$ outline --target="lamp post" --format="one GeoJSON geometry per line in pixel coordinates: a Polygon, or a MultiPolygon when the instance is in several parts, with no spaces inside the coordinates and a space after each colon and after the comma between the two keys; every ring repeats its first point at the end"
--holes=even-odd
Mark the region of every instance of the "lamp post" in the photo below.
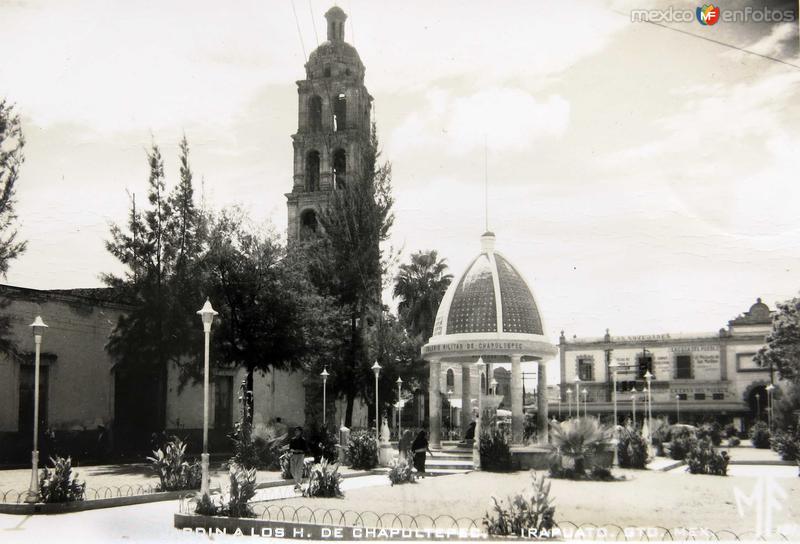
{"type": "Polygon", "coordinates": [[[632,391],[632,409],[633,425],[634,431],[636,428],[636,397],[637,391],[635,387],[632,391]]]}
{"type": "Polygon", "coordinates": [[[482,393],[481,380],[482,374],[485,364],[481,356],[475,364],[478,375],[478,391],[478,416],[476,421],[475,434],[473,442],[473,468],[476,470],[480,470],[481,466],[480,461],[480,437],[482,422],[482,393]]]}
{"type": "Polygon", "coordinates": [[[761,420],[761,416],[760,405],[761,396],[760,393],[756,393],[756,402],[757,406],[756,415],[756,420],[759,421],[761,420]]]}
{"type": "Polygon", "coordinates": [[[572,406],[571,402],[572,396],[572,388],[568,387],[567,386],[566,394],[567,392],[568,406],[568,415],[571,420],[572,417],[572,406]]]}
{"type": "Polygon", "coordinates": [[[398,389],[398,439],[399,441],[402,431],[402,425],[401,421],[402,411],[401,389],[403,381],[401,377],[398,377],[397,381],[396,381],[398,389]]]}
{"type": "Polygon", "coordinates": [[[576,410],[576,417],[580,419],[580,382],[581,382],[580,378],[576,376],[575,381],[575,388],[576,410]]]}
{"type": "Polygon", "coordinates": [[[609,364],[609,368],[612,373],[613,390],[612,391],[613,413],[613,421],[614,427],[615,429],[618,423],[617,402],[617,371],[620,365],[617,361],[615,361],[609,364]]]}
{"type": "Polygon", "coordinates": [[[48,326],[43,321],[41,317],[37,315],[34,321],[30,326],[33,332],[35,345],[34,393],[34,419],[33,423],[32,464],[31,480],[26,502],[31,503],[36,503],[39,499],[38,458],[39,394],[41,344],[44,331],[48,326]]]}
{"type": "Polygon", "coordinates": [[[583,404],[584,410],[584,417],[588,417],[587,410],[588,394],[588,390],[584,387],[582,391],[581,392],[584,398],[584,406],[583,404]]]}
{"type": "Polygon", "coordinates": [[[647,413],[648,433],[652,433],[652,388],[651,383],[654,376],[649,370],[645,373],[644,377],[646,381],[647,399],[647,413]]]}
{"type": "Polygon", "coordinates": [[[772,422],[773,400],[773,391],[775,387],[772,383],[765,388],[767,392],[768,399],[767,403],[768,419],[768,426],[771,432],[772,430],[772,422]]]}
{"type": "Polygon", "coordinates": [[[677,394],[675,395],[676,401],[676,423],[680,423],[680,396],[681,395],[677,394]]]}
{"type": "Polygon", "coordinates": [[[326,410],[327,406],[326,401],[326,392],[327,386],[326,388],[327,381],[329,374],[325,366],[323,370],[320,374],[323,379],[323,427],[327,426],[326,425],[326,410]]]}
{"type": "Polygon", "coordinates": [[[373,370],[375,378],[375,418],[376,438],[377,441],[380,433],[379,426],[379,393],[378,389],[379,383],[379,375],[382,368],[380,364],[376,360],[371,368],[373,370]]]}
{"type": "Polygon", "coordinates": [[[209,464],[208,441],[209,399],[209,364],[210,332],[214,317],[219,314],[213,308],[208,298],[203,307],[197,313],[201,318],[203,324],[204,336],[204,385],[203,418],[203,452],[201,455],[201,495],[207,495],[209,491],[209,464]]]}

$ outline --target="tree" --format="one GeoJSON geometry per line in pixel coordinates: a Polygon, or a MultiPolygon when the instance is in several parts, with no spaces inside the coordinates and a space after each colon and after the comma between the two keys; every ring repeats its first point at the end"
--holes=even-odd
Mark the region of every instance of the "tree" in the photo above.
{"type": "MultiPolygon", "coordinates": [[[[17,216],[15,212],[15,185],[18,179],[20,169],[24,159],[23,150],[25,142],[19,117],[13,110],[13,105],[8,104],[5,100],[0,100],[0,277],[6,277],[11,262],[24,252],[26,245],[25,241],[20,240],[16,225],[17,216]]],[[[10,318],[4,314],[0,319],[0,353],[12,353],[14,349],[13,342],[7,337],[10,326],[10,318]]],[[[8,306],[8,301],[2,301],[0,305],[0,310],[8,306]]]]}
{"type": "Polygon", "coordinates": [[[452,280],[452,275],[447,272],[446,259],[438,257],[437,250],[412,253],[410,263],[401,265],[395,279],[394,296],[399,298],[398,311],[410,334],[414,336],[421,336],[423,345],[430,338],[438,308],[445,293],[452,280]]]}
{"type": "Polygon", "coordinates": [[[137,377],[152,376],[161,391],[153,392],[159,426],[164,424],[166,393],[166,377],[169,364],[180,364],[185,357],[197,355],[202,345],[202,332],[195,312],[202,304],[201,282],[196,274],[197,264],[202,252],[204,222],[193,202],[192,174],[189,165],[189,147],[185,137],[180,145],[180,180],[171,194],[167,193],[163,158],[157,145],[153,144],[147,155],[150,172],[147,197],[149,206],[144,210],[138,210],[133,200],[126,227],[112,224],[110,230],[111,237],[106,243],[107,250],[126,267],[123,276],[108,274],[102,276],[107,285],[117,290],[119,297],[131,304],[131,309],[119,318],[106,347],[116,361],[119,371],[129,374],[131,387],[136,387],[137,377]]]}
{"type": "MultiPolygon", "coordinates": [[[[387,240],[393,222],[391,184],[391,167],[389,163],[378,166],[379,153],[376,132],[373,125],[369,143],[360,162],[363,166],[364,176],[349,183],[343,188],[332,192],[327,206],[319,212],[320,235],[303,248],[312,279],[322,295],[333,297],[346,319],[347,328],[336,350],[338,358],[329,382],[334,393],[343,395],[346,400],[345,425],[351,425],[354,400],[359,394],[367,403],[374,398],[374,379],[370,366],[382,351],[374,342],[382,337],[371,331],[380,324],[384,314],[381,299],[382,281],[387,268],[381,243],[387,240]]],[[[379,360],[384,367],[392,364],[391,359],[379,360]]]]}
{"type": "Polygon", "coordinates": [[[777,310],[772,319],[772,331],[767,337],[765,346],[760,349],[755,358],[756,363],[764,367],[777,368],[780,378],[800,385],[800,298],[797,297],[777,304],[777,310]]]}
{"type": "MultiPolygon", "coordinates": [[[[305,275],[305,269],[290,258],[274,233],[268,230],[255,228],[239,208],[224,210],[211,221],[208,252],[203,260],[205,288],[220,315],[214,330],[215,359],[229,365],[244,366],[247,371],[245,390],[252,392],[254,371],[295,370],[315,367],[319,357],[326,352],[325,339],[333,336],[325,330],[330,323],[331,303],[317,294],[305,275]]],[[[248,402],[252,404],[253,395],[246,395],[248,402]]]]}

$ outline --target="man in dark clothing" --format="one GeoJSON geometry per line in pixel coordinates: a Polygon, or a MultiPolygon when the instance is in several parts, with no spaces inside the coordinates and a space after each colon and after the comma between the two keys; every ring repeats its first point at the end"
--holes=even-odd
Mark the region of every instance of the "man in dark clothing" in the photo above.
{"type": "Polygon", "coordinates": [[[303,436],[303,428],[298,426],[294,431],[294,435],[289,443],[289,447],[291,454],[290,466],[292,475],[295,482],[295,490],[300,489],[302,484],[304,467],[305,454],[307,450],[307,444],[303,436]]]}

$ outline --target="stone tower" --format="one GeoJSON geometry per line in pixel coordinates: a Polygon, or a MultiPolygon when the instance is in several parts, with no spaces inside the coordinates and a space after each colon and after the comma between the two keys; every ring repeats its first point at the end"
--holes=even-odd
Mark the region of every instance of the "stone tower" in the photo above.
{"type": "Polygon", "coordinates": [[[288,213],[288,242],[300,239],[317,229],[317,213],[325,206],[332,191],[345,187],[349,179],[358,179],[363,174],[362,161],[363,153],[369,143],[372,98],[364,85],[365,68],[355,48],[344,41],[344,27],[347,16],[341,8],[333,7],[325,13],[327,24],[327,41],[312,52],[306,64],[306,79],[297,82],[299,103],[298,112],[298,131],[292,136],[294,152],[294,171],[292,192],[286,194],[288,213]]]}

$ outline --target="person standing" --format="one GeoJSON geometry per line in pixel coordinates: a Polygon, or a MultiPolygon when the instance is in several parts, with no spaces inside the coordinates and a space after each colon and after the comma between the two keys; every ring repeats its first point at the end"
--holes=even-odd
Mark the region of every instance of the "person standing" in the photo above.
{"type": "Polygon", "coordinates": [[[289,443],[289,447],[291,454],[290,466],[292,475],[295,483],[294,489],[297,490],[301,488],[303,477],[305,456],[307,449],[307,444],[303,436],[303,428],[299,426],[294,428],[294,435],[289,443]]]}
{"type": "Polygon", "coordinates": [[[434,455],[430,450],[426,432],[424,430],[420,430],[412,445],[413,457],[414,466],[418,473],[422,474],[426,473],[425,465],[426,459],[426,453],[430,453],[432,457],[434,455]]]}

